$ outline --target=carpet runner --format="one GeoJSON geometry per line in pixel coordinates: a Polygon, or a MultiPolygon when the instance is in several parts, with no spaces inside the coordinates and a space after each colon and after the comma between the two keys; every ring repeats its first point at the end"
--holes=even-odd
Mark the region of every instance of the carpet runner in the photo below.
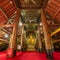
{"type": "MultiPolygon", "coordinates": [[[[32,52],[17,52],[17,53],[16,57],[12,58],[6,58],[6,52],[0,52],[0,60],[48,60],[45,53],[32,52]]],[[[53,55],[54,60],[60,60],[60,52],[54,52],[53,55]]]]}

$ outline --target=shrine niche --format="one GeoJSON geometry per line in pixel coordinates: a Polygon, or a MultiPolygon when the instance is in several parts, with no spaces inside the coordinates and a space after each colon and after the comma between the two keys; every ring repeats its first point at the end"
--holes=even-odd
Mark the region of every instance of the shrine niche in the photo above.
{"type": "Polygon", "coordinates": [[[27,51],[32,51],[36,50],[35,46],[36,48],[36,39],[33,35],[29,35],[31,36],[27,37],[26,42],[27,47],[27,51]]]}

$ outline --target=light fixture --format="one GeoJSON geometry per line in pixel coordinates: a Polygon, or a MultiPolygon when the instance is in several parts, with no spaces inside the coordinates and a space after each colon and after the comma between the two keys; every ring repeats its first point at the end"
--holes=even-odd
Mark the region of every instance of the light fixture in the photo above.
{"type": "Polygon", "coordinates": [[[7,38],[10,36],[7,34],[6,33],[4,37],[7,38]]]}
{"type": "Polygon", "coordinates": [[[22,12],[21,15],[24,16],[25,16],[25,12],[22,12]]]}
{"type": "Polygon", "coordinates": [[[12,4],[12,1],[10,1],[10,4],[12,4]]]}
{"type": "Polygon", "coordinates": [[[20,26],[22,26],[22,22],[20,20],[19,25],[20,26]]]}
{"type": "Polygon", "coordinates": [[[36,32],[39,33],[39,31],[36,32]]]}
{"type": "Polygon", "coordinates": [[[39,24],[42,25],[42,23],[39,24]]]}

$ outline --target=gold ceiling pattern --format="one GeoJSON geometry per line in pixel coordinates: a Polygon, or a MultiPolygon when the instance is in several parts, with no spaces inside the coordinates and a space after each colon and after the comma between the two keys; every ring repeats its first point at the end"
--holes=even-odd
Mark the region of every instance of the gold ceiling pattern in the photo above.
{"type": "Polygon", "coordinates": [[[33,22],[36,23],[40,21],[37,21],[38,19],[41,20],[39,19],[40,15],[40,10],[38,9],[27,9],[25,10],[21,10],[21,14],[24,21],[25,19],[25,22],[29,22],[29,23],[33,22]]]}
{"type": "Polygon", "coordinates": [[[39,1],[35,0],[19,0],[20,7],[25,8],[35,8],[33,7],[38,8],[40,8],[42,5],[42,1],[44,0],[37,0],[39,1]]]}

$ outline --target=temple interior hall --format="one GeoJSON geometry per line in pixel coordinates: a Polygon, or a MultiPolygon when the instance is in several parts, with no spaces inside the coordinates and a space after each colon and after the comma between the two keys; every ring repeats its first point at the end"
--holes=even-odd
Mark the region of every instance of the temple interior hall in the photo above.
{"type": "Polygon", "coordinates": [[[60,0],[0,0],[0,60],[60,60],[60,0]]]}

